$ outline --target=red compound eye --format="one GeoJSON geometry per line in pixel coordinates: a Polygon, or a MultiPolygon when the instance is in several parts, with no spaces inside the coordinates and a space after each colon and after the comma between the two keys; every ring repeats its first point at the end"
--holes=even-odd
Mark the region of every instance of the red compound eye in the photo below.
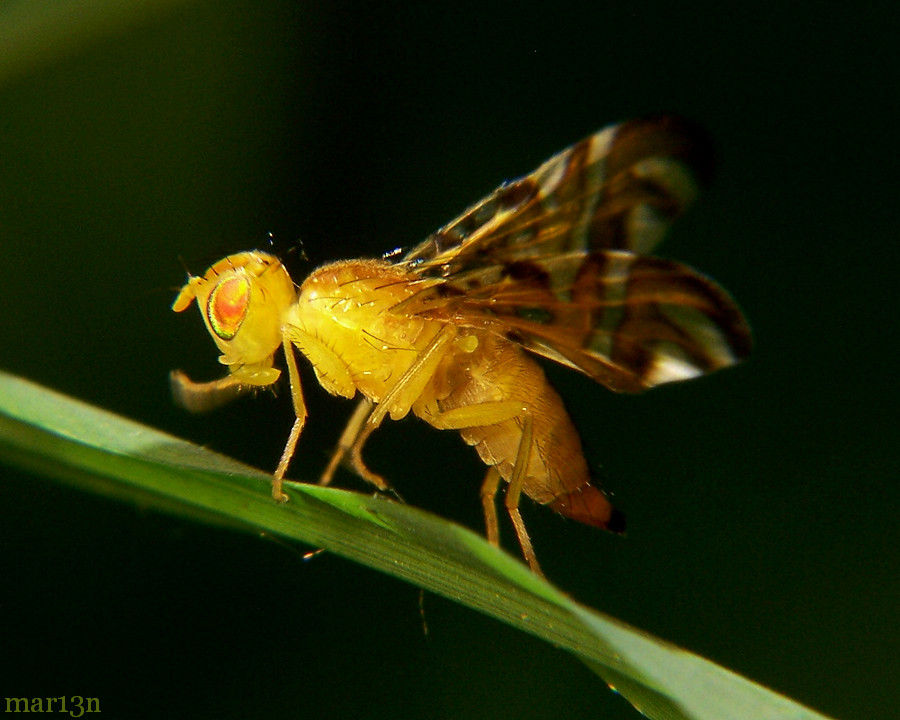
{"type": "Polygon", "coordinates": [[[224,340],[231,340],[235,336],[248,312],[250,297],[250,281],[245,276],[236,276],[220,282],[209,296],[207,306],[207,315],[211,328],[218,337],[224,340]]]}

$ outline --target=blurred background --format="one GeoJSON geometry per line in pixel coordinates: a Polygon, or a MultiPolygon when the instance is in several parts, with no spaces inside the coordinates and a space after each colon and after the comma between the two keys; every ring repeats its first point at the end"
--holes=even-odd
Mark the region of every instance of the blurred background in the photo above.
{"type": "MultiPolygon", "coordinates": [[[[712,187],[659,251],[708,272],[735,295],[754,326],[757,347],[750,362],[716,376],[634,397],[617,396],[561,368],[546,368],[575,418],[598,477],[630,519],[627,538],[611,537],[530,505],[524,513],[547,576],[574,597],[836,717],[871,720],[896,714],[900,541],[897,350],[897,35],[873,6],[831,15],[809,2],[770,8],[666,3],[534,3],[160,2],[6,0],[0,17],[0,367],[265,469],[274,469],[293,418],[287,397],[247,399],[209,416],[189,416],[171,404],[166,374],[180,367],[200,381],[220,375],[215,350],[196,312],[175,316],[169,306],[186,275],[231,252],[274,244],[278,253],[303,243],[288,261],[296,280],[322,262],[411,246],[504,181],[530,171],[550,155],[604,125],[658,112],[682,114],[706,125],[717,143],[720,164],[712,187]]],[[[425,595],[426,637],[415,588],[328,554],[304,564],[301,549],[141,511],[2,466],[0,473],[0,642],[5,696],[93,696],[115,717],[214,717],[633,718],[639,715],[570,655],[434,595],[425,595]]],[[[369,444],[367,458],[410,502],[480,530],[480,462],[458,437],[408,419],[385,427],[369,444]]],[[[316,479],[353,405],[326,395],[303,365],[310,418],[291,474],[316,479]]],[[[362,489],[348,474],[340,484],[362,489]]]]}

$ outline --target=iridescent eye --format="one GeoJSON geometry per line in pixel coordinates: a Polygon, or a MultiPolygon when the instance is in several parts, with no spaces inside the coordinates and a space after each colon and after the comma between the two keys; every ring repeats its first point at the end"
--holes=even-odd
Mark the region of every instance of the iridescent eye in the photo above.
{"type": "Polygon", "coordinates": [[[236,276],[220,282],[209,296],[207,304],[207,315],[210,326],[215,334],[223,340],[231,340],[235,336],[247,314],[249,308],[250,294],[250,280],[244,276],[236,276]]]}

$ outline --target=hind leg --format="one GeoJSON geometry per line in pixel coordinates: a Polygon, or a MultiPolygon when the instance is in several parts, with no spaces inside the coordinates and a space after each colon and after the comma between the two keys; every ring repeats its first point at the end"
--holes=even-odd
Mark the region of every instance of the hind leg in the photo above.
{"type": "Polygon", "coordinates": [[[532,439],[532,417],[530,413],[524,416],[522,434],[517,452],[514,468],[505,497],[505,505],[516,532],[524,556],[534,574],[544,577],[536,557],[530,538],[519,510],[519,503],[526,474],[531,455],[532,439]]]}
{"type": "Polygon", "coordinates": [[[501,478],[499,471],[494,467],[490,467],[484,479],[481,491],[481,496],[485,520],[486,536],[489,542],[495,546],[499,546],[499,530],[496,505],[496,495],[499,489],[501,478]]]}
{"type": "MultiPolygon", "coordinates": [[[[433,405],[419,408],[420,415],[428,422],[439,429],[459,429],[492,425],[522,417],[522,427],[513,470],[509,480],[504,503],[516,532],[523,555],[534,573],[543,577],[530,538],[519,510],[519,504],[530,460],[533,440],[533,421],[531,413],[519,401],[497,401],[461,407],[440,413],[433,405]]],[[[482,486],[481,495],[485,518],[487,540],[495,545],[499,545],[499,535],[495,501],[501,478],[499,470],[495,467],[490,467],[482,486]]]]}

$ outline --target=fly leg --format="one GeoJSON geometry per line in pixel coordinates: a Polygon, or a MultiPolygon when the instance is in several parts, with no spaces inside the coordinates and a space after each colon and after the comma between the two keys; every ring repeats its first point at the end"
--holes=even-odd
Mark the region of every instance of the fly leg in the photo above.
{"type": "Polygon", "coordinates": [[[486,537],[492,545],[499,547],[499,529],[496,505],[496,495],[499,489],[499,485],[502,478],[497,468],[492,466],[487,471],[481,490],[481,496],[485,518],[486,537]]]}
{"type": "Polygon", "coordinates": [[[289,376],[292,399],[295,413],[295,420],[286,445],[272,480],[272,496],[278,502],[286,502],[290,498],[282,492],[282,483],[290,462],[295,452],[297,443],[305,423],[307,413],[298,370],[290,339],[285,335],[283,346],[289,376]]]}
{"type": "MultiPolygon", "coordinates": [[[[495,425],[518,418],[522,418],[522,428],[513,468],[506,494],[504,503],[516,532],[523,555],[534,573],[543,577],[530,538],[519,510],[519,504],[530,460],[533,440],[533,422],[531,412],[519,401],[495,401],[460,407],[441,412],[433,405],[420,408],[421,417],[437,428],[461,430],[466,428],[495,425]]],[[[485,517],[487,539],[494,545],[499,545],[499,535],[495,501],[501,477],[497,467],[490,467],[481,488],[481,494],[485,517]]]]}
{"type": "Polygon", "coordinates": [[[228,403],[250,390],[250,386],[241,384],[240,380],[231,375],[214,381],[203,383],[194,383],[183,371],[175,370],[170,373],[170,386],[173,398],[176,404],[192,413],[204,413],[218,408],[228,403]]]}
{"type": "Polygon", "coordinates": [[[505,505],[515,529],[523,554],[531,569],[537,575],[544,577],[539,565],[528,533],[518,507],[525,478],[531,455],[532,441],[532,417],[529,413],[524,416],[522,432],[514,467],[505,498],[505,505]]]}
{"type": "MultiPolygon", "coordinates": [[[[347,453],[352,450],[364,427],[365,422],[372,412],[374,405],[368,398],[363,397],[357,405],[340,438],[337,446],[328,465],[319,480],[319,484],[325,486],[330,484],[337,469],[346,459],[347,453]]],[[[399,502],[405,502],[398,492],[393,488],[380,476],[372,472],[364,464],[361,466],[348,463],[351,470],[368,482],[375,485],[381,492],[390,492],[399,502]]]]}
{"type": "Polygon", "coordinates": [[[367,398],[363,397],[358,403],[341,436],[329,463],[319,480],[319,484],[325,486],[330,485],[337,468],[345,461],[347,452],[351,450],[362,429],[363,425],[373,409],[373,403],[367,398]]]}
{"type": "Polygon", "coordinates": [[[405,416],[419,397],[434,374],[449,345],[458,333],[455,326],[447,324],[443,327],[374,408],[369,400],[364,400],[356,409],[342,435],[338,448],[320,480],[320,484],[328,484],[331,480],[333,473],[349,452],[349,463],[356,474],[382,491],[393,491],[385,479],[368,468],[362,459],[362,449],[369,438],[389,413],[394,420],[405,416]]]}

